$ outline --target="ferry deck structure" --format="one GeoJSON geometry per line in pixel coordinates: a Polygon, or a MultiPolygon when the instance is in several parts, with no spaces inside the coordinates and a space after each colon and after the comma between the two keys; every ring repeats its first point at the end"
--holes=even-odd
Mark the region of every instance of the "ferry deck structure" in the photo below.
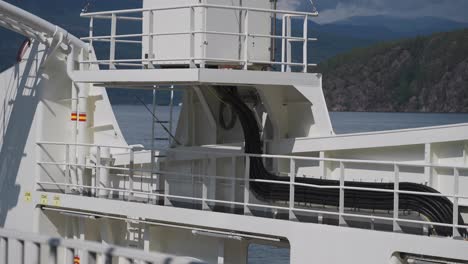
{"type": "Polygon", "coordinates": [[[270,0],[169,0],[142,0],[142,8],[81,13],[89,21],[89,35],[77,38],[65,30],[8,3],[0,0],[0,25],[27,37],[17,64],[0,74],[1,123],[0,152],[0,227],[8,230],[0,230],[0,259],[5,263],[93,263],[175,262],[180,263],[247,263],[249,244],[261,244],[290,249],[290,263],[468,263],[467,225],[468,215],[468,124],[366,133],[336,135],[331,124],[322,89],[322,75],[313,72],[315,64],[308,61],[311,45],[309,22],[318,13],[278,10],[270,0]],[[179,120],[159,120],[156,104],[152,105],[153,125],[166,127],[167,137],[152,140],[167,140],[168,148],[159,149],[127,144],[112,109],[105,89],[152,89],[155,95],[167,90],[172,106],[175,91],[184,93],[179,120]],[[105,54],[95,54],[105,48],[105,54]]]}

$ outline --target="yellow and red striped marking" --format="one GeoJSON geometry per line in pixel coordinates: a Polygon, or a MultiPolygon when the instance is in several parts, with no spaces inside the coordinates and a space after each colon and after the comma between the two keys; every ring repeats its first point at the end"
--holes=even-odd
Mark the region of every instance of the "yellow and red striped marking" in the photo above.
{"type": "Polygon", "coordinates": [[[71,115],[71,120],[73,121],[77,121],[78,117],[77,113],[76,112],[72,112],[71,115]]]}
{"type": "Polygon", "coordinates": [[[80,264],[80,257],[78,256],[74,256],[73,263],[76,264],[80,264]]]}
{"type": "Polygon", "coordinates": [[[80,113],[78,119],[78,121],[82,122],[86,122],[87,121],[87,117],[86,113],[80,113]]]}

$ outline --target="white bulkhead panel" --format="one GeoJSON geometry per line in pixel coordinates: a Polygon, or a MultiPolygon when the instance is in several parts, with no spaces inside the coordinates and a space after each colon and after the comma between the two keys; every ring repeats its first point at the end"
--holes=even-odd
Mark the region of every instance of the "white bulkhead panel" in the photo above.
{"type": "MultiPolygon", "coordinates": [[[[215,7],[194,7],[192,30],[196,32],[194,38],[193,56],[197,64],[201,63],[201,59],[207,59],[207,64],[210,64],[209,59],[226,60],[245,60],[245,33],[271,35],[271,14],[255,11],[248,11],[247,20],[245,10],[239,10],[223,9],[215,7]],[[244,34],[241,35],[212,34],[214,32],[222,33],[244,34]]],[[[187,33],[191,31],[191,8],[186,6],[200,4],[199,0],[144,0],[143,9],[158,9],[172,7],[186,7],[182,8],[163,10],[146,11],[143,15],[143,34],[165,34],[153,36],[153,44],[151,50],[149,37],[143,37],[142,54],[143,58],[153,58],[157,60],[154,64],[166,65],[171,64],[176,65],[187,64],[192,56],[190,34],[171,34],[175,33],[187,33]],[[153,20],[153,26],[151,26],[150,20],[153,20]]],[[[257,61],[270,61],[270,38],[250,37],[248,48],[249,59],[257,61]]],[[[247,1],[237,0],[203,0],[201,4],[271,9],[271,4],[269,0],[251,0],[247,1]]],[[[226,64],[232,65],[237,63],[226,61],[226,64]]]]}

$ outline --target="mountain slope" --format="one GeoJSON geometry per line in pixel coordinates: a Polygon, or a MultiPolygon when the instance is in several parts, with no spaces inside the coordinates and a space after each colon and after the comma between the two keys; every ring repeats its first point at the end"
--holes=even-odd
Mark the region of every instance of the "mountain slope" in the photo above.
{"type": "Polygon", "coordinates": [[[335,111],[392,111],[411,112],[415,111],[430,112],[468,112],[468,29],[445,33],[438,33],[430,36],[380,44],[364,49],[356,49],[346,54],[335,57],[320,64],[318,71],[324,74],[324,89],[329,109],[335,111]]]}

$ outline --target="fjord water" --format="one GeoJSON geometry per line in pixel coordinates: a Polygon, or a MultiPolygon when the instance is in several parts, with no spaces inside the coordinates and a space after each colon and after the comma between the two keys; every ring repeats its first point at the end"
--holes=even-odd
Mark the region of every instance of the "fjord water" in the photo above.
{"type": "MultiPolygon", "coordinates": [[[[333,112],[329,114],[336,134],[365,132],[434,126],[447,125],[461,123],[468,123],[468,114],[450,114],[428,113],[393,113],[333,112]]],[[[143,106],[135,105],[114,105],[113,108],[123,134],[129,144],[143,144],[146,148],[151,148],[151,138],[152,116],[143,106]]],[[[263,263],[278,264],[284,264],[289,263],[289,250],[260,245],[251,245],[249,249],[249,264],[259,264],[263,263]]],[[[163,121],[169,120],[169,107],[165,106],[157,106],[156,113],[157,118],[163,121]]],[[[173,112],[173,132],[175,129],[180,111],[180,107],[176,106],[173,112]]],[[[157,138],[167,137],[165,131],[157,124],[156,135],[157,138]]],[[[159,141],[155,145],[156,148],[165,148],[168,142],[159,141]]]]}

